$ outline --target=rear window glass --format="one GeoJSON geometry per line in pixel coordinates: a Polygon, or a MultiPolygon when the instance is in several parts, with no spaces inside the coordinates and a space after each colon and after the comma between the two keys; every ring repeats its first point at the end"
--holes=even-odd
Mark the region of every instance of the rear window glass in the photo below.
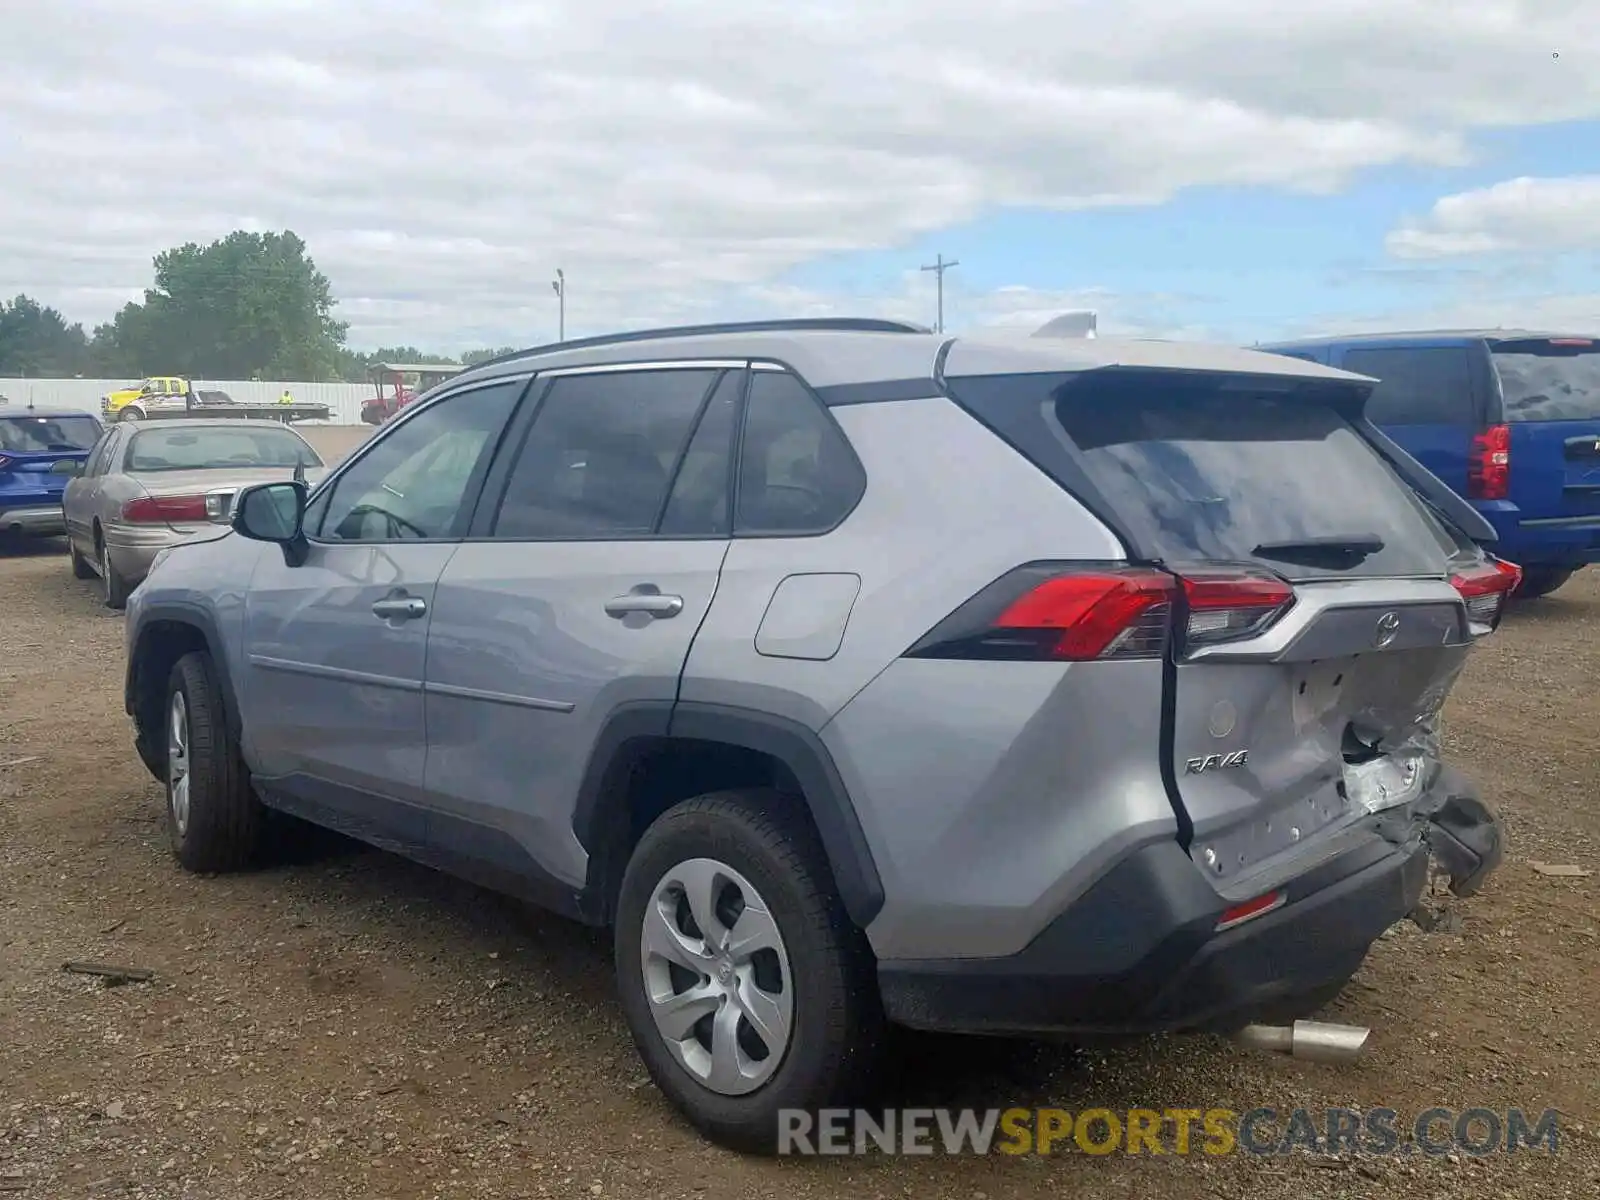
{"type": "Polygon", "coordinates": [[[0,450],[24,453],[79,451],[91,449],[102,433],[100,425],[88,416],[13,416],[0,418],[0,450]]]}
{"type": "Polygon", "coordinates": [[[1492,355],[1501,386],[1505,421],[1518,422],[1600,419],[1600,346],[1566,346],[1547,341],[1500,343],[1492,347],[1492,355]]]}
{"type": "Polygon", "coordinates": [[[1279,395],[1184,387],[1165,393],[1154,384],[1135,392],[1067,389],[1054,407],[1060,426],[1082,454],[1087,474],[1133,535],[1170,561],[1257,561],[1291,578],[1360,575],[1433,575],[1442,573],[1459,544],[1341,414],[1322,402],[1279,395]],[[1367,548],[1339,552],[1337,546],[1367,548]]]}
{"type": "Polygon", "coordinates": [[[189,427],[140,431],[132,439],[123,462],[127,471],[148,472],[243,468],[291,468],[297,466],[315,467],[323,465],[310,446],[295,434],[263,422],[261,428],[243,428],[231,425],[200,429],[189,427]]]}

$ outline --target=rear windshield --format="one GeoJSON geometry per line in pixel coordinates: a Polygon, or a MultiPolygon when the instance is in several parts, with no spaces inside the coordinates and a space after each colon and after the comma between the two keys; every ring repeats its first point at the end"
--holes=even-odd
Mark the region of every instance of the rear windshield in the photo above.
{"type": "Polygon", "coordinates": [[[180,471],[206,469],[317,467],[322,465],[312,448],[294,433],[262,423],[262,428],[242,428],[238,427],[155,429],[141,431],[132,438],[124,461],[126,470],[138,472],[180,471]]]}
{"type": "Polygon", "coordinates": [[[1583,338],[1577,345],[1546,339],[1537,341],[1504,342],[1491,345],[1492,356],[1501,385],[1504,416],[1508,423],[1567,420],[1600,420],[1600,346],[1583,338]]]}
{"type": "Polygon", "coordinates": [[[101,428],[95,420],[86,416],[0,416],[0,451],[23,453],[81,451],[91,449],[100,436],[101,428]]]}
{"type": "Polygon", "coordinates": [[[1132,534],[1169,561],[1257,561],[1292,578],[1361,575],[1439,575],[1462,546],[1346,420],[1328,404],[1304,398],[1199,387],[1164,392],[1158,385],[1112,396],[1095,389],[1064,389],[1055,403],[1055,418],[1081,454],[1088,476],[1132,534]]]}

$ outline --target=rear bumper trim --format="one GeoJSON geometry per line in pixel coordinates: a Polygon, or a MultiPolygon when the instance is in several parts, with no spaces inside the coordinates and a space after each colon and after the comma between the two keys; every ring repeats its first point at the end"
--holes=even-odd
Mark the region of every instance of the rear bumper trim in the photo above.
{"type": "Polygon", "coordinates": [[[1443,766],[1431,789],[1411,805],[1377,813],[1341,838],[1342,850],[1279,884],[1286,897],[1280,906],[1218,931],[1224,912],[1239,899],[1220,896],[1176,841],[1149,843],[1129,853],[1020,952],[1008,957],[880,962],[878,974],[885,1007],[891,1019],[914,1028],[960,1032],[1113,1036],[1168,1031],[1235,1029],[1341,985],[1356,972],[1376,938],[1417,908],[1434,859],[1450,877],[1453,892],[1470,896],[1499,864],[1503,853],[1500,821],[1461,775],[1443,766]]]}

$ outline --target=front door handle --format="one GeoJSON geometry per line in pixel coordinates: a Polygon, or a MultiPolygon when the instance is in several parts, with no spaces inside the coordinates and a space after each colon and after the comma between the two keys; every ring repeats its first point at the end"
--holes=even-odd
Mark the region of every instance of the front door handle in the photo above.
{"type": "Polygon", "coordinates": [[[684,599],[677,595],[666,595],[655,592],[640,592],[636,591],[607,601],[604,607],[608,616],[620,619],[633,614],[643,614],[662,619],[674,617],[684,609],[684,599]]]}
{"type": "Polygon", "coordinates": [[[420,618],[427,613],[427,602],[420,597],[408,596],[392,596],[376,601],[372,606],[372,611],[375,616],[385,620],[404,621],[420,618]]]}

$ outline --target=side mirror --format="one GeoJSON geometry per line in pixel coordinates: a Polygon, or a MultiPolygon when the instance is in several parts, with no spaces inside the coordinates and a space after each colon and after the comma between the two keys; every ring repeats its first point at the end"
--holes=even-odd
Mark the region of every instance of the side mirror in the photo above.
{"type": "Polygon", "coordinates": [[[286,565],[297,566],[304,562],[306,546],[303,524],[308,494],[306,485],[298,481],[261,484],[241,489],[234,502],[231,523],[233,530],[245,538],[278,544],[283,549],[286,565]]]}

